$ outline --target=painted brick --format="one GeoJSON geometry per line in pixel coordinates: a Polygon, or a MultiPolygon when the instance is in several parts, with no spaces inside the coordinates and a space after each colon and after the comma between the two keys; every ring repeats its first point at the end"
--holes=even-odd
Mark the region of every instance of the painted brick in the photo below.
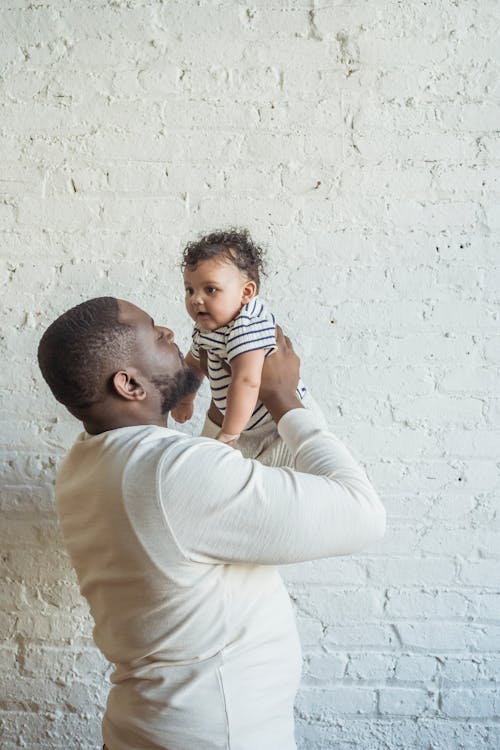
{"type": "Polygon", "coordinates": [[[304,666],[305,682],[310,685],[327,684],[335,680],[342,679],[345,672],[348,659],[346,655],[336,654],[321,654],[308,657],[304,666]]]}
{"type": "Polygon", "coordinates": [[[500,691],[496,690],[482,690],[480,689],[475,691],[471,690],[451,690],[443,691],[442,698],[442,709],[445,714],[452,718],[467,717],[482,718],[486,718],[493,715],[498,712],[500,703],[500,691]]]}
{"type": "Polygon", "coordinates": [[[349,660],[346,673],[346,677],[356,680],[365,681],[374,681],[378,683],[383,682],[393,677],[394,674],[395,660],[394,654],[365,653],[359,654],[351,654],[349,660]]]}
{"type": "MultiPolygon", "coordinates": [[[[183,308],[179,255],[183,244],[202,231],[227,224],[246,226],[268,248],[268,272],[262,291],[297,347],[305,380],[337,433],[363,462],[389,510],[387,539],[352,557],[287,566],[281,570],[294,601],[304,656],[304,676],[297,702],[297,739],[300,750],[420,750],[426,748],[489,750],[499,746],[497,679],[500,616],[498,596],[499,292],[500,182],[498,4],[487,2],[415,4],[392,1],[313,4],[308,0],[256,0],[249,6],[224,0],[126,3],[8,0],[0,33],[2,132],[0,136],[0,214],[3,321],[0,343],[5,383],[0,390],[2,454],[0,628],[0,743],[4,749],[89,750],[100,746],[100,722],[111,668],[91,643],[92,623],[54,522],[53,480],[58,464],[80,428],[51,397],[36,367],[35,350],[44,327],[67,307],[93,295],[110,294],[131,299],[174,328],[180,346],[188,347],[191,326],[183,308]]],[[[194,419],[181,431],[196,434],[209,398],[205,386],[194,419]]]]}
{"type": "Polygon", "coordinates": [[[364,587],[352,590],[340,589],[329,590],[325,588],[318,589],[294,591],[292,586],[292,596],[299,610],[308,616],[317,619],[324,625],[342,623],[349,620],[357,619],[361,606],[369,619],[380,617],[383,607],[383,596],[374,589],[369,591],[364,587]]]}
{"type": "Polygon", "coordinates": [[[397,658],[394,676],[399,681],[418,683],[427,683],[434,678],[438,664],[437,660],[430,656],[421,656],[413,654],[409,655],[403,655],[397,658]]]}
{"type": "Polygon", "coordinates": [[[427,558],[418,559],[414,557],[400,557],[391,559],[371,559],[368,564],[369,579],[373,582],[378,584],[389,583],[402,586],[417,585],[420,580],[425,580],[427,585],[438,584],[449,584],[455,581],[455,566],[453,560],[445,557],[427,558]]]}
{"type": "Polygon", "coordinates": [[[492,559],[490,560],[482,560],[475,562],[464,563],[461,575],[462,580],[469,585],[478,586],[482,588],[498,588],[498,559],[492,559]]]}
{"type": "Polygon", "coordinates": [[[475,683],[477,680],[480,660],[478,657],[474,658],[455,658],[447,656],[446,658],[438,660],[441,662],[439,670],[439,675],[442,681],[443,685],[447,686],[450,684],[462,684],[475,683]]]}
{"type": "Polygon", "coordinates": [[[387,602],[384,610],[388,617],[411,619],[417,616],[426,619],[435,619],[452,617],[465,618],[469,613],[470,601],[466,594],[460,591],[448,591],[444,590],[422,591],[408,589],[389,589],[387,593],[387,602]]]}
{"type": "Polygon", "coordinates": [[[425,690],[400,687],[396,688],[390,688],[386,687],[380,690],[379,701],[379,710],[381,715],[397,715],[420,716],[426,713],[432,712],[436,704],[436,695],[425,690]]]}
{"type": "Polygon", "coordinates": [[[297,702],[297,711],[301,714],[307,714],[315,722],[331,721],[335,716],[354,714],[361,715],[374,712],[375,696],[373,690],[345,686],[326,690],[314,688],[308,688],[303,691],[297,702]]]}

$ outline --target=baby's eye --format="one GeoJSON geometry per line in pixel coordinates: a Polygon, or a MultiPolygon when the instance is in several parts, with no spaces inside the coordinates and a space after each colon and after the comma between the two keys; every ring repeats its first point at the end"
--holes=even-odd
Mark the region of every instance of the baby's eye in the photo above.
{"type": "Polygon", "coordinates": [[[215,287],[208,287],[207,286],[206,291],[208,294],[213,294],[217,291],[215,287]]]}
{"type": "Polygon", "coordinates": [[[186,295],[191,295],[193,292],[192,288],[186,287],[185,290],[186,295]]]}

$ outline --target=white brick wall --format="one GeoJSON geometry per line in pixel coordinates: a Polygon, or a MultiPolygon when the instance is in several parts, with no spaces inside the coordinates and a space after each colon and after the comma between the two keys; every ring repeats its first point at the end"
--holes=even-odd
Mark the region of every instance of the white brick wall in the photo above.
{"type": "MultiPolygon", "coordinates": [[[[297,703],[297,731],[300,750],[498,749],[500,612],[498,597],[500,535],[498,521],[500,422],[500,292],[499,211],[500,115],[499,2],[495,0],[404,2],[397,0],[330,0],[252,0],[115,0],[3,0],[0,19],[0,221],[2,264],[2,497],[0,610],[0,744],[3,749],[98,749],[108,668],[91,644],[91,624],[61,543],[54,515],[52,486],[56,465],[79,428],[50,397],[35,364],[39,334],[56,315],[87,297],[108,294],[129,298],[174,328],[185,346],[191,329],[182,305],[182,285],[177,266],[182,243],[202,230],[230,224],[246,225],[269,249],[265,294],[302,354],[304,379],[324,406],[332,426],[366,464],[389,509],[387,540],[360,556],[293,566],[283,570],[297,611],[304,650],[304,677],[297,703]]],[[[201,409],[189,430],[200,426],[201,409]]]]}

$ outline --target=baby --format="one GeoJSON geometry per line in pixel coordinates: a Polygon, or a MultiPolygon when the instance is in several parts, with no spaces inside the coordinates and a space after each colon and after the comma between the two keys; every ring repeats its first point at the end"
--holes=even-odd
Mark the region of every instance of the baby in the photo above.
{"type": "MultiPolygon", "coordinates": [[[[183,268],[187,311],[195,323],[190,351],[186,356],[186,363],[200,375],[200,382],[203,376],[200,366],[200,349],[206,350],[208,374],[213,401],[223,416],[222,427],[216,431],[213,424],[207,419],[203,433],[232,446],[243,436],[238,446],[246,456],[255,458],[274,441],[280,441],[274,422],[263,403],[258,400],[262,369],[265,358],[276,349],[275,318],[258,297],[262,264],[262,250],[253,243],[247,231],[230,231],[209,234],[195,242],[188,244],[183,253],[183,268]]],[[[184,399],[171,413],[176,422],[182,423],[192,417],[195,395],[184,399]]],[[[281,446],[281,459],[276,454],[269,463],[290,464],[290,457],[283,454],[287,447],[281,446]]],[[[309,395],[300,381],[296,392],[304,402],[309,395]]]]}

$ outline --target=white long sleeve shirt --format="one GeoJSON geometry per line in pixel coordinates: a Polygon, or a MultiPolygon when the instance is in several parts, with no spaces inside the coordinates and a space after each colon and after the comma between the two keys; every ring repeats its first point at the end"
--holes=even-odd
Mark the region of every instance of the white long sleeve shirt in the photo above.
{"type": "Polygon", "coordinates": [[[384,534],[385,510],[363,471],[337,437],[320,428],[313,412],[297,408],[280,419],[278,430],[295,457],[296,470],[266,467],[213,439],[189,437],[170,429],[152,426],[125,427],[93,436],[82,433],[63,463],[56,484],[57,507],[65,542],[95,623],[94,636],[97,646],[116,667],[103,724],[103,738],[110,750],[294,750],[293,703],[300,677],[300,648],[289,598],[275,565],[355,552],[384,534]]]}

